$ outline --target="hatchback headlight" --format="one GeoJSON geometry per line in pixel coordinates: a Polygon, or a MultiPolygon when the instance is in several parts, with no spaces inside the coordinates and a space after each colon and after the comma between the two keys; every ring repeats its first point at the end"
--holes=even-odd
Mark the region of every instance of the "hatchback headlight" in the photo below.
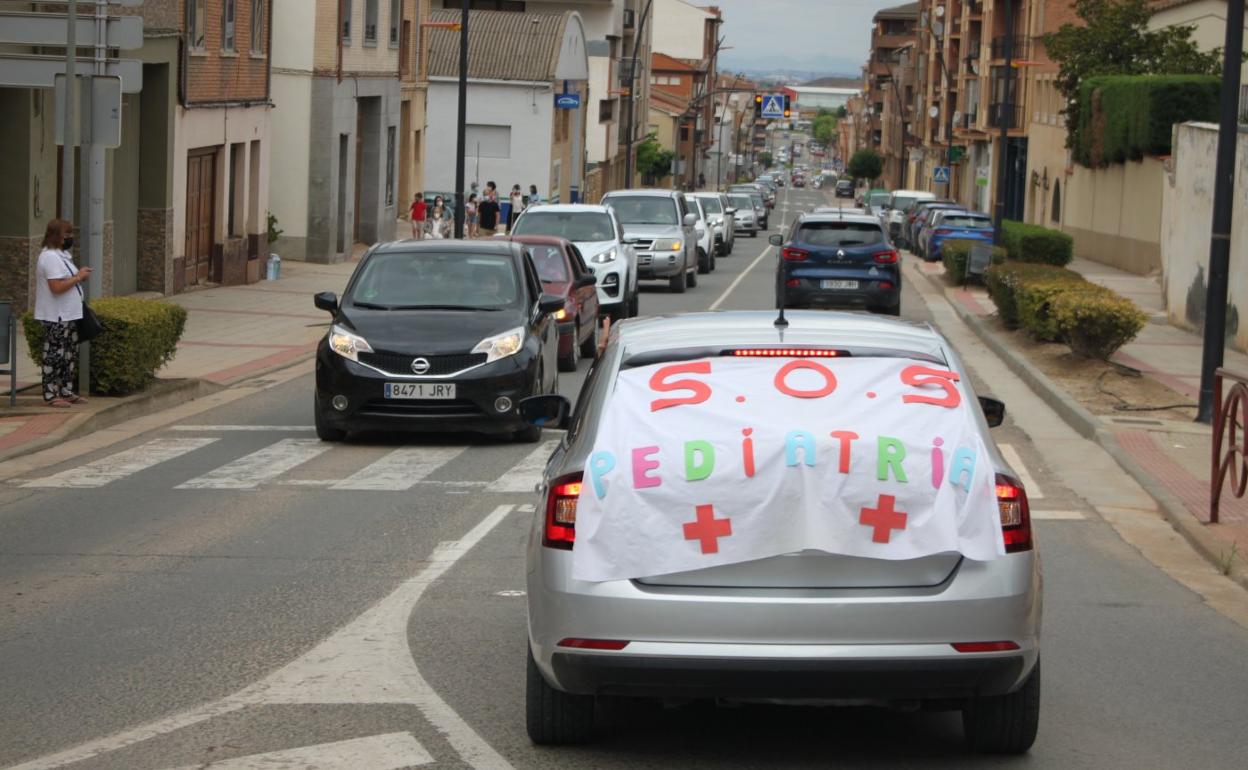
{"type": "Polygon", "coordinates": [[[613,248],[591,257],[590,262],[600,264],[605,264],[615,261],[618,255],[617,256],[617,249],[613,248]]]}
{"type": "Polygon", "coordinates": [[[653,251],[680,251],[683,247],[683,241],[680,239],[658,239],[654,242],[653,251]]]}
{"type": "Polygon", "coordinates": [[[516,328],[484,339],[473,348],[472,353],[483,353],[487,354],[486,364],[518,353],[522,346],[524,339],[524,327],[516,328]]]}
{"type": "Polygon", "coordinates": [[[329,333],[328,342],[331,349],[336,353],[350,360],[358,362],[358,355],[362,352],[369,353],[374,352],[368,342],[362,337],[347,330],[343,326],[333,325],[329,333]]]}

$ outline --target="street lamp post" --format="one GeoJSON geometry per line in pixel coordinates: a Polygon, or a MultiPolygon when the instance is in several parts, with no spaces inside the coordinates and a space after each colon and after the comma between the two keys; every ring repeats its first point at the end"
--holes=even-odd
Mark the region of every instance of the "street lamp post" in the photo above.
{"type": "Polygon", "coordinates": [[[997,118],[1000,124],[1000,156],[998,160],[997,188],[994,205],[994,235],[998,245],[1003,241],[1002,224],[1004,217],[1006,187],[1009,179],[1008,156],[1008,130],[1014,118],[1011,87],[1013,63],[1013,0],[1004,0],[1004,28],[1005,32],[1002,49],[1004,62],[1003,73],[1004,80],[1002,94],[1003,102],[998,103],[998,113],[997,118]]]}
{"type": "Polygon", "coordinates": [[[466,215],[464,197],[466,152],[466,121],[467,89],[469,54],[469,32],[470,0],[463,0],[461,5],[458,99],[458,111],[455,196],[454,239],[463,239],[466,215]]]}
{"type": "Polygon", "coordinates": [[[638,27],[629,64],[629,69],[627,103],[627,122],[625,134],[625,164],[624,168],[626,184],[626,188],[632,186],[633,173],[632,168],[632,143],[633,145],[635,86],[637,58],[641,41],[644,35],[645,24],[654,0],[648,0],[638,23],[638,27]]]}

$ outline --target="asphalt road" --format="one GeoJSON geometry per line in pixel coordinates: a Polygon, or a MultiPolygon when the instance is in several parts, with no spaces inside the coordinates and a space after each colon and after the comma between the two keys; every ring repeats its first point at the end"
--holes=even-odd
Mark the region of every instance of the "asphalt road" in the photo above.
{"type": "MultiPolygon", "coordinates": [[[[525,545],[543,449],[468,436],[410,439],[379,436],[326,448],[310,432],[311,369],[266,377],[228,404],[179,416],[106,446],[84,442],[79,455],[0,484],[0,766],[151,769],[192,766],[394,768],[422,765],[490,767],[817,767],[835,761],[856,766],[1242,767],[1244,718],[1248,704],[1248,633],[1126,543],[1103,512],[1138,504],[1129,485],[1082,456],[1047,432],[1044,405],[1002,374],[982,349],[968,342],[964,350],[982,392],[1006,393],[1012,416],[994,437],[1029,475],[1045,572],[1044,691],[1040,737],[1027,759],[978,758],[963,752],[959,721],[952,715],[846,708],[659,706],[609,712],[599,742],[574,749],[537,749],[524,732],[525,545]],[[384,473],[387,456],[401,462],[404,474],[384,473]]],[[[642,314],[773,307],[773,251],[762,238],[738,240],[736,250],[686,295],[669,294],[664,284],[643,285],[642,314]]],[[[921,285],[904,283],[903,317],[945,326],[950,314],[921,285]]],[[[772,224],[825,200],[819,191],[788,190],[772,224]]],[[[575,395],[587,364],[561,377],[560,392],[575,395]]]]}

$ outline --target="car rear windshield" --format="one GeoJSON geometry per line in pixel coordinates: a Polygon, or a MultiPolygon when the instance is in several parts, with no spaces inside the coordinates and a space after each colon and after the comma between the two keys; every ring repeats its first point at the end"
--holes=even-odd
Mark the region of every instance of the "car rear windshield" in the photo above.
{"type": "Polygon", "coordinates": [[[959,215],[945,215],[938,223],[938,227],[950,227],[976,229],[992,229],[992,220],[986,217],[959,215]]]}
{"type": "Polygon", "coordinates": [[[372,255],[363,265],[350,293],[350,302],[357,306],[387,310],[435,308],[452,308],[472,310],[492,310],[518,306],[522,300],[519,279],[512,258],[508,256],[488,254],[417,252],[393,252],[372,255]]]}
{"type": "Polygon", "coordinates": [[[715,214],[722,213],[722,208],[720,200],[718,198],[706,197],[698,198],[708,213],[715,214]]]}
{"type": "Polygon", "coordinates": [[[568,281],[566,262],[561,248],[553,245],[527,245],[526,250],[529,254],[537,271],[540,281],[550,283],[563,283],[568,281]]]}
{"type": "Polygon", "coordinates": [[[884,242],[884,236],[880,227],[871,223],[851,222],[808,222],[802,224],[796,233],[795,242],[801,245],[833,247],[861,246],[878,244],[884,242]]]}
{"type": "Polygon", "coordinates": [[[874,193],[870,195],[868,202],[872,205],[877,205],[887,203],[890,197],[890,193],[885,192],[883,193],[874,193]]]}
{"type": "Polygon", "coordinates": [[[909,196],[894,196],[892,199],[891,208],[905,212],[909,212],[915,203],[917,198],[909,196]]]}
{"type": "Polygon", "coordinates": [[[621,223],[639,225],[679,225],[677,207],[670,197],[618,195],[607,198],[603,203],[612,208],[621,223]]]}
{"type": "Polygon", "coordinates": [[[524,214],[517,222],[513,235],[537,235],[561,237],[574,242],[600,242],[614,239],[612,220],[608,214],[598,211],[566,212],[554,212],[532,211],[524,214]]]}

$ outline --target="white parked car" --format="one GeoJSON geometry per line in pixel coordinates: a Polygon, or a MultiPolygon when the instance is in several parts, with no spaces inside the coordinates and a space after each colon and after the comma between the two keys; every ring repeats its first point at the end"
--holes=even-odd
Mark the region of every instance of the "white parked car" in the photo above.
{"type": "Polygon", "coordinates": [[[703,192],[693,194],[700,199],[714,229],[714,244],[718,256],[725,256],[732,253],[735,243],[735,210],[731,205],[724,193],[703,192]]]}
{"type": "Polygon", "coordinates": [[[715,245],[714,228],[705,205],[705,201],[692,195],[685,195],[686,202],[691,212],[697,214],[698,220],[694,228],[697,234],[698,266],[699,272],[705,274],[711,272],[715,269],[715,259],[717,251],[715,245]]]}

